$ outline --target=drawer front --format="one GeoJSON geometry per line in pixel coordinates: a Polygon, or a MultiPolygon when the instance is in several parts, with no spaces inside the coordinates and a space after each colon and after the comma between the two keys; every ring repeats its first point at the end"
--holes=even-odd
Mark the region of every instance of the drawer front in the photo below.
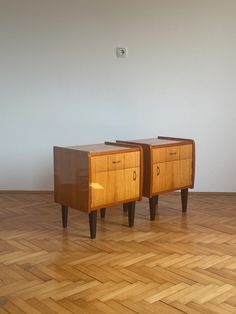
{"type": "Polygon", "coordinates": [[[178,146],[170,146],[172,147],[167,147],[157,148],[153,149],[153,164],[158,163],[169,161],[177,160],[180,159],[180,147],[178,146]]]}
{"type": "Polygon", "coordinates": [[[140,151],[136,151],[138,152],[131,152],[116,154],[97,156],[92,156],[91,159],[91,169],[92,173],[99,172],[103,172],[117,170],[125,169],[135,167],[140,167],[140,151]]]}
{"type": "Polygon", "coordinates": [[[92,181],[90,185],[91,189],[91,208],[100,207],[98,206],[104,207],[109,204],[120,202],[132,199],[138,198],[140,194],[140,167],[135,167],[137,168],[132,168],[117,170],[106,172],[97,172],[92,175],[92,181]]]}
{"type": "Polygon", "coordinates": [[[158,163],[153,165],[153,171],[152,175],[153,181],[152,192],[153,194],[157,193],[171,190],[175,190],[192,185],[192,159],[182,159],[184,160],[168,161],[170,162],[158,163]]]}
{"type": "Polygon", "coordinates": [[[192,153],[193,155],[193,145],[191,144],[187,144],[189,145],[181,145],[180,148],[180,159],[191,159],[193,158],[192,153]]]}
{"type": "Polygon", "coordinates": [[[166,150],[167,150],[166,153],[166,161],[170,161],[179,160],[180,158],[180,146],[170,146],[172,147],[167,147],[166,150]]]}
{"type": "Polygon", "coordinates": [[[157,163],[161,163],[166,161],[166,148],[155,148],[152,150],[153,158],[153,164],[157,163]]]}
{"type": "Polygon", "coordinates": [[[169,161],[173,161],[181,159],[192,159],[192,144],[186,144],[188,145],[183,145],[158,148],[153,149],[153,164],[158,163],[169,161]]]}

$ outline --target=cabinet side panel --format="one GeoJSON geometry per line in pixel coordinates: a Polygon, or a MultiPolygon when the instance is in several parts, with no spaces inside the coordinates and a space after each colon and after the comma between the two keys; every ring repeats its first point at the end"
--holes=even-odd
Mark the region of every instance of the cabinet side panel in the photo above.
{"type": "Polygon", "coordinates": [[[152,191],[152,165],[153,161],[152,156],[152,150],[150,146],[148,145],[141,145],[143,149],[143,167],[144,171],[143,180],[143,196],[147,197],[151,197],[152,191]]]}
{"type": "Polygon", "coordinates": [[[54,147],[54,188],[55,202],[59,203],[66,206],[85,211],[88,211],[89,195],[89,189],[88,166],[88,153],[65,148],[58,147],[54,147]]]}
{"type": "Polygon", "coordinates": [[[192,141],[192,184],[191,188],[194,188],[195,178],[195,173],[196,157],[196,150],[195,141],[192,141]]]}

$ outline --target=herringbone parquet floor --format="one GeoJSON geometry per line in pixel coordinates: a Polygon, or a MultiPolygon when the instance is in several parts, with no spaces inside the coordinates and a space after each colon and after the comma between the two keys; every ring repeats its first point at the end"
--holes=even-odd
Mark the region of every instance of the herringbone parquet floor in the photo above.
{"type": "Polygon", "coordinates": [[[70,209],[69,215],[68,230],[63,230],[61,226],[60,207],[54,203],[52,194],[0,194],[0,313],[45,313],[95,313],[155,313],[159,314],[174,313],[210,313],[228,314],[236,313],[236,195],[193,194],[189,196],[189,210],[187,215],[181,215],[179,194],[161,195],[159,203],[159,214],[156,221],[149,221],[148,200],[137,203],[135,226],[131,229],[127,227],[127,217],[120,207],[108,209],[105,221],[98,218],[97,239],[92,241],[89,237],[88,220],[87,214],[70,209]]]}

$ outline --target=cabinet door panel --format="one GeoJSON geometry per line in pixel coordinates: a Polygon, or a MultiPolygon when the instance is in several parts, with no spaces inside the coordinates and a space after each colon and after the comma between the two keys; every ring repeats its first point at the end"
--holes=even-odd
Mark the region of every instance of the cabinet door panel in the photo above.
{"type": "Polygon", "coordinates": [[[137,168],[132,168],[113,171],[101,172],[95,173],[92,175],[91,192],[91,208],[101,206],[105,206],[106,204],[110,204],[136,198],[138,198],[140,194],[140,167],[135,167],[137,168]]]}
{"type": "Polygon", "coordinates": [[[160,163],[156,164],[153,165],[153,182],[152,193],[156,193],[161,192],[166,190],[170,190],[172,185],[172,167],[171,163],[165,162],[164,163],[160,163]]]}
{"type": "Polygon", "coordinates": [[[180,160],[180,164],[179,179],[179,185],[180,187],[191,186],[192,184],[192,159],[186,159],[184,160],[180,160]]]}
{"type": "Polygon", "coordinates": [[[166,191],[178,189],[182,187],[190,186],[192,183],[192,159],[187,159],[183,160],[179,160],[162,163],[154,164],[153,167],[153,185],[152,192],[153,194],[166,191]]]}
{"type": "Polygon", "coordinates": [[[178,189],[182,187],[189,186],[192,184],[192,159],[183,159],[185,160],[174,161],[172,164],[172,176],[173,174],[172,187],[174,189],[178,189]]]}

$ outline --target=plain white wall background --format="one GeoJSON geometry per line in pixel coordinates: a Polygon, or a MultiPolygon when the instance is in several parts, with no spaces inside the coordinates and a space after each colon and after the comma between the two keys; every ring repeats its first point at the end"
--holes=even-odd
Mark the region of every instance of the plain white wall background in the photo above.
{"type": "Polygon", "coordinates": [[[235,163],[236,149],[236,83],[236,0],[39,0],[0,0],[0,189],[14,189],[45,190],[53,188],[52,149],[53,145],[64,146],[103,142],[104,140],[142,138],[162,135],[195,138],[197,147],[196,191],[236,191],[236,167],[235,163]],[[117,59],[115,55],[115,47],[128,47],[129,59],[117,59]]]}

